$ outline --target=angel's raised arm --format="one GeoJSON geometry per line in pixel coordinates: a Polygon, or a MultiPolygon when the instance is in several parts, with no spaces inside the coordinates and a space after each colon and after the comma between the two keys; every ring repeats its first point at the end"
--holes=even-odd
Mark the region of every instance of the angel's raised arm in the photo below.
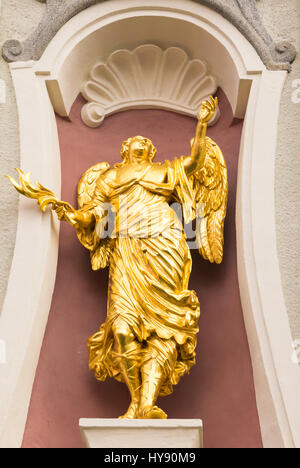
{"type": "Polygon", "coordinates": [[[203,165],[205,160],[206,152],[206,138],[207,124],[211,119],[215,113],[217,109],[218,105],[218,99],[210,96],[210,98],[202,103],[199,115],[199,118],[196,130],[195,138],[192,141],[192,146],[191,155],[186,157],[184,160],[184,165],[187,175],[190,175],[199,170],[203,165]]]}

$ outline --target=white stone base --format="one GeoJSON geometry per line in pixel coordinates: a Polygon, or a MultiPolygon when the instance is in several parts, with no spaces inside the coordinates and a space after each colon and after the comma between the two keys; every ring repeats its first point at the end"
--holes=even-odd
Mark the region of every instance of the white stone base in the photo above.
{"type": "Polygon", "coordinates": [[[79,424],[82,438],[84,443],[87,448],[203,448],[203,425],[201,420],[186,420],[180,419],[158,420],[136,420],[104,419],[80,419],[79,424]]]}

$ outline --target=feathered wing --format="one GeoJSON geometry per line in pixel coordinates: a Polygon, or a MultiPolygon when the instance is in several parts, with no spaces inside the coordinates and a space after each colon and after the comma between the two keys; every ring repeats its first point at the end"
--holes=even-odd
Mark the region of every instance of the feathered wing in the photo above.
{"type": "Polygon", "coordinates": [[[199,251],[203,258],[213,263],[221,264],[223,257],[224,235],[224,223],[226,215],[228,195],[228,181],[227,168],[225,160],[221,150],[210,138],[207,138],[207,152],[204,166],[195,174],[193,174],[193,183],[195,191],[195,198],[197,205],[197,229],[196,238],[199,251]]]}
{"type": "MultiPolygon", "coordinates": [[[[79,182],[77,192],[78,208],[84,211],[90,209],[93,204],[96,200],[96,193],[97,181],[100,176],[110,169],[108,162],[101,162],[88,169],[82,176],[79,182]]],[[[79,230],[78,235],[80,240],[90,251],[92,270],[98,270],[109,265],[109,261],[112,247],[112,240],[109,238],[102,239],[98,238],[95,230],[92,232],[86,232],[86,230],[79,230]]]]}
{"type": "Polygon", "coordinates": [[[110,169],[110,165],[106,162],[101,162],[89,168],[82,176],[78,184],[77,194],[78,208],[80,209],[84,209],[84,207],[90,204],[94,200],[97,180],[100,176],[110,169]]]}

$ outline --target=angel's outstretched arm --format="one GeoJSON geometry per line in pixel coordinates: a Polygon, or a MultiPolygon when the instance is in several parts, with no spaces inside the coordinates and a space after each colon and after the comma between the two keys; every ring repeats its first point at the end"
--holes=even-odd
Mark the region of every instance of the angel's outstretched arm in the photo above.
{"type": "Polygon", "coordinates": [[[95,217],[93,213],[88,211],[76,210],[73,212],[63,212],[61,218],[58,212],[59,209],[55,210],[57,214],[59,219],[62,220],[67,221],[67,222],[75,227],[87,228],[90,227],[92,228],[95,223],[95,217]]]}
{"type": "Polygon", "coordinates": [[[20,183],[16,182],[11,176],[7,176],[11,183],[20,194],[32,199],[36,199],[42,211],[45,211],[48,205],[51,205],[52,210],[56,212],[59,220],[66,221],[73,226],[77,228],[79,226],[84,228],[91,226],[95,223],[95,218],[92,212],[74,209],[69,203],[59,200],[55,197],[54,193],[37,182],[35,187],[30,180],[30,173],[25,174],[19,169],[17,169],[19,176],[20,183]]]}
{"type": "Polygon", "coordinates": [[[217,109],[218,105],[218,99],[210,96],[210,98],[202,103],[199,115],[199,118],[196,130],[195,138],[192,141],[192,146],[191,155],[185,158],[184,163],[185,170],[188,176],[199,170],[203,165],[205,160],[206,152],[206,138],[207,124],[211,119],[215,113],[217,109]]]}

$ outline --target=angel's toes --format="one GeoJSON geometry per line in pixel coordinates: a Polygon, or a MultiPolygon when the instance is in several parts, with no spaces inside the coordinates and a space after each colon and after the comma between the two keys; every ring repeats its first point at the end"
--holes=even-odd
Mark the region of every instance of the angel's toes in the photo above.
{"type": "Polygon", "coordinates": [[[160,408],[156,406],[155,405],[151,413],[151,418],[154,419],[167,419],[168,417],[166,413],[160,408]]]}
{"type": "Polygon", "coordinates": [[[139,419],[167,419],[167,415],[163,410],[156,406],[152,407],[146,407],[142,409],[139,410],[139,419]]]}

